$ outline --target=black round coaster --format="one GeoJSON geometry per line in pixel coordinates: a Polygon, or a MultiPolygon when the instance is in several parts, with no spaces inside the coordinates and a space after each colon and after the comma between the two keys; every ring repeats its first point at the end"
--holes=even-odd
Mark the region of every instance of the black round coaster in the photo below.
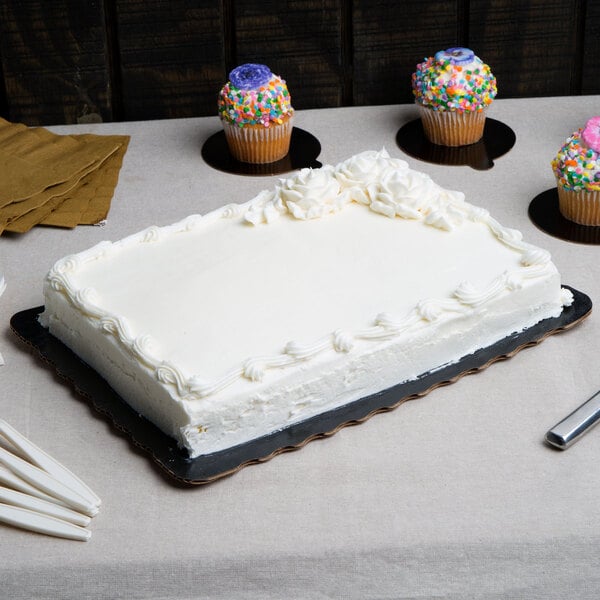
{"type": "Polygon", "coordinates": [[[578,224],[563,217],[559,210],[558,192],[556,187],[539,194],[530,202],[528,213],[531,220],[537,227],[546,233],[563,240],[584,244],[596,245],[600,244],[600,226],[587,226],[578,224]]]}
{"type": "Polygon", "coordinates": [[[293,127],[291,136],[289,153],[283,158],[276,162],[263,164],[251,164],[238,161],[230,153],[225,136],[222,130],[214,134],[205,141],[202,148],[202,156],[206,163],[215,169],[238,175],[267,176],[280,174],[307,167],[318,168],[323,165],[315,159],[320,155],[321,147],[319,140],[307,131],[293,127]]]}
{"type": "Polygon", "coordinates": [[[516,136],[513,130],[502,122],[487,117],[482,138],[478,143],[463,146],[453,147],[438,145],[431,142],[426,138],[420,118],[408,123],[401,127],[396,136],[396,143],[407,154],[424,161],[437,164],[454,166],[467,165],[477,170],[488,170],[494,166],[493,160],[509,151],[515,143],[516,136]]]}

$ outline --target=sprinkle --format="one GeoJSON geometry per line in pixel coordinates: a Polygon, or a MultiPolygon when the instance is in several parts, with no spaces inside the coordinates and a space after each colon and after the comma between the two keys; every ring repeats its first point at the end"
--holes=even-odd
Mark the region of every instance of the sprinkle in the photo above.
{"type": "Polygon", "coordinates": [[[290,96],[285,81],[278,76],[273,75],[269,81],[255,89],[242,90],[234,86],[231,81],[227,82],[220,91],[218,99],[218,113],[222,119],[240,126],[261,124],[267,128],[272,121],[279,124],[283,123],[283,117],[291,115],[293,111],[290,100],[290,96]]]}
{"type": "Polygon", "coordinates": [[[413,93],[417,102],[435,110],[466,111],[480,111],[491,103],[497,94],[497,86],[495,77],[491,73],[489,66],[485,64],[477,57],[468,65],[463,66],[451,64],[448,60],[437,60],[432,56],[417,65],[416,70],[412,75],[412,81],[413,93]]]}
{"type": "Polygon", "coordinates": [[[598,191],[600,182],[600,153],[586,147],[581,141],[582,128],[570,135],[558,152],[556,157],[551,161],[551,165],[558,182],[566,191],[598,191]]]}

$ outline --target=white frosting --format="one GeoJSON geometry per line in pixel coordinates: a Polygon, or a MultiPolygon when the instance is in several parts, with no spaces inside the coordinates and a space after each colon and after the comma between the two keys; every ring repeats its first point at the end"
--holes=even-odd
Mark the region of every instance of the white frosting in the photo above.
{"type": "Polygon", "coordinates": [[[229,447],[422,374],[551,316],[557,316],[570,299],[547,252],[524,242],[519,232],[502,227],[486,211],[468,204],[461,193],[448,191],[383,151],[362,153],[338,165],[301,171],[243,205],[231,205],[202,217],[195,215],[166,228],[152,227],[115,243],[106,242],[58,262],[46,277],[44,324],[97,369],[129,403],[189,449],[192,456],[229,447]]]}
{"type": "Polygon", "coordinates": [[[463,193],[446,190],[434,183],[428,175],[410,169],[404,160],[390,158],[386,151],[377,152],[369,151],[350,158],[336,167],[328,165],[316,170],[305,168],[291,178],[283,180],[272,190],[264,190],[252,202],[244,218],[252,224],[269,223],[287,213],[298,219],[313,219],[337,212],[350,202],[365,204],[373,211],[392,218],[397,216],[410,219],[426,219],[428,223],[442,229],[451,229],[462,220],[465,206],[463,193]]]}

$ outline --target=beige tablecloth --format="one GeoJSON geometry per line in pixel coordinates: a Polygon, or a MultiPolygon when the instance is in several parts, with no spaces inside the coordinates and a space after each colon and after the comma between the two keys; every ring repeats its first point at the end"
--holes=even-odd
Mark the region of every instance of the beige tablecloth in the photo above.
{"type": "MultiPolygon", "coordinates": [[[[0,415],[87,481],[103,499],[102,510],[92,523],[93,538],[87,544],[54,539],[0,526],[0,597],[14,599],[45,598],[213,598],[217,599],[366,598],[597,598],[600,591],[600,474],[600,428],[565,452],[553,451],[542,442],[545,431],[600,388],[599,359],[600,322],[595,313],[579,326],[473,376],[351,428],[206,487],[185,490],[170,484],[147,459],[21,345],[9,329],[10,315],[42,303],[42,277],[58,258],[106,239],[114,240],[153,224],[166,225],[194,212],[202,213],[231,202],[242,202],[275,182],[277,177],[245,177],[222,173],[207,166],[200,155],[203,142],[220,127],[217,118],[55,127],[54,132],[131,135],[107,225],[67,231],[40,227],[25,235],[0,238],[0,258],[8,286],[0,301],[0,346],[7,365],[0,367],[0,415]]],[[[334,163],[360,151],[385,147],[446,187],[465,191],[468,201],[488,208],[501,223],[521,230],[527,240],[549,249],[566,283],[588,294],[595,301],[600,299],[600,248],[561,241],[537,229],[526,216],[530,199],[554,184],[549,162],[568,134],[599,112],[600,96],[496,101],[489,115],[511,126],[517,136],[516,146],[489,171],[433,165],[406,157],[394,142],[399,127],[416,116],[412,105],[298,111],[296,125],[316,135],[322,143],[321,161],[334,163]]]]}

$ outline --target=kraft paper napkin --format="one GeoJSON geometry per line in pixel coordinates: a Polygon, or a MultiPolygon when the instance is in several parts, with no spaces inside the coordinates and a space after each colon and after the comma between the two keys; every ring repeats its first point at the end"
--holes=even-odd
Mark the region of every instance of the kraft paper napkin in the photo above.
{"type": "Polygon", "coordinates": [[[82,178],[96,169],[96,165],[94,164],[76,174],[69,180],[46,189],[41,192],[26,199],[10,203],[0,209],[0,231],[7,230],[12,230],[11,227],[15,222],[32,214],[37,210],[43,211],[45,206],[50,203],[61,197],[75,188],[82,178]]]}
{"type": "Polygon", "coordinates": [[[60,136],[42,128],[30,129],[23,125],[10,123],[0,118],[0,234],[4,231],[23,233],[40,223],[62,227],[74,227],[79,224],[93,224],[106,219],[125,152],[130,136],[104,136],[89,134],[60,136]]]}
{"type": "Polygon", "coordinates": [[[73,190],[65,195],[65,201],[48,215],[40,224],[61,227],[74,227],[78,225],[94,225],[106,219],[110,208],[112,198],[118,179],[124,156],[128,146],[129,136],[110,136],[121,143],[120,147],[106,159],[101,168],[82,178],[79,185],[73,190]]]}
{"type": "Polygon", "coordinates": [[[0,229],[17,233],[25,233],[37,224],[41,224],[69,228],[86,224],[91,225],[106,219],[128,141],[126,137],[122,146],[117,148],[104,160],[86,169],[67,182],[51,188],[25,201],[9,205],[0,214],[4,213],[9,218],[6,222],[0,219],[0,229]],[[18,207],[29,204],[29,209],[23,213],[16,214],[18,207]],[[9,212],[14,207],[14,213],[9,212]]]}
{"type": "Polygon", "coordinates": [[[0,206],[28,198],[51,186],[67,181],[78,172],[100,160],[116,149],[116,144],[105,141],[103,136],[98,136],[98,141],[94,143],[85,143],[72,135],[63,136],[52,133],[42,128],[30,129],[20,124],[12,124],[0,118],[0,171],[3,176],[0,191],[0,206]]]}

